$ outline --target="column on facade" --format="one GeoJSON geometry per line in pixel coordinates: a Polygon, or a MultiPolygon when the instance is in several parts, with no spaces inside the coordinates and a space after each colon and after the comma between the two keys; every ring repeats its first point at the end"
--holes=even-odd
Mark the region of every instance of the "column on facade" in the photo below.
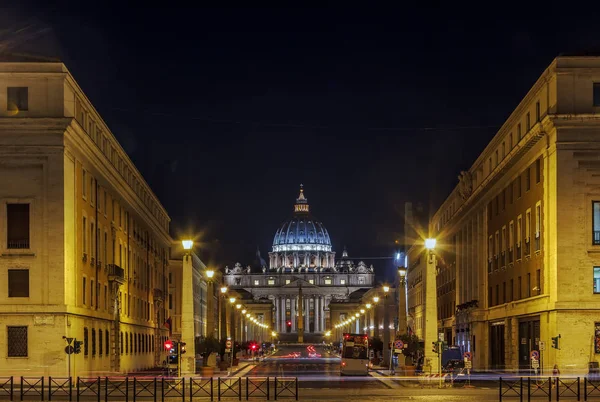
{"type": "Polygon", "coordinates": [[[294,332],[296,331],[296,296],[294,295],[290,300],[291,324],[292,322],[291,331],[294,332]]]}
{"type": "Polygon", "coordinates": [[[278,295],[275,300],[276,300],[276,323],[277,321],[276,329],[278,332],[282,332],[281,313],[281,297],[282,296],[278,295]]]}
{"type": "Polygon", "coordinates": [[[320,332],[320,330],[318,326],[319,316],[318,296],[314,296],[313,298],[314,314],[314,332],[320,332]]]}
{"type": "Polygon", "coordinates": [[[286,296],[282,296],[281,299],[281,316],[282,328],[282,332],[286,332],[286,296]]]}
{"type": "Polygon", "coordinates": [[[305,333],[309,333],[310,331],[309,320],[310,312],[309,307],[310,309],[310,301],[309,297],[306,297],[303,302],[304,302],[304,317],[305,333]]]}
{"type": "Polygon", "coordinates": [[[325,332],[328,328],[325,328],[325,297],[323,296],[319,296],[320,301],[319,302],[320,309],[319,310],[319,318],[321,322],[319,324],[320,329],[321,327],[321,332],[325,332]]]}

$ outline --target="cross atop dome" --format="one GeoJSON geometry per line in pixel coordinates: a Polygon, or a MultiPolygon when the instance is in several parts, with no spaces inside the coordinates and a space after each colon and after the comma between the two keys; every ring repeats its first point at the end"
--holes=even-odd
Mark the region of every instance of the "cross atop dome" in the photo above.
{"type": "Polygon", "coordinates": [[[296,199],[296,203],[294,206],[294,212],[297,213],[308,213],[309,211],[309,207],[308,202],[304,195],[303,188],[303,184],[300,184],[300,190],[298,198],[296,199]]]}

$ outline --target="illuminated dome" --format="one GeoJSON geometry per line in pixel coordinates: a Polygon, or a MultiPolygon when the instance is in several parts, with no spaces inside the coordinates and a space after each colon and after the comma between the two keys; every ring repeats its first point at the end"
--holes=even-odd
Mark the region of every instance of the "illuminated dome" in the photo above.
{"type": "Polygon", "coordinates": [[[274,237],[273,246],[273,252],[288,251],[331,251],[332,247],[329,235],[324,225],[310,214],[308,202],[304,195],[302,186],[294,208],[294,213],[291,219],[284,222],[277,231],[274,237]]]}

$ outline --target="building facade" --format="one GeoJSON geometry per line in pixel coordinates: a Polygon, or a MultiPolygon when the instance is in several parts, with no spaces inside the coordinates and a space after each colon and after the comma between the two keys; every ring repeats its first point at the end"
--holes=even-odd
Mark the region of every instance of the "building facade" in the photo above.
{"type": "Polygon", "coordinates": [[[169,216],[63,63],[6,63],[0,63],[0,283],[4,284],[0,289],[0,375],[42,375],[67,376],[69,366],[71,376],[123,372],[152,367],[164,359],[161,342],[166,338],[164,297],[167,293],[168,249],[171,243],[169,235],[169,216]],[[65,354],[66,341],[63,337],[84,341],[81,354],[65,354]]]}
{"type": "MultiPolygon", "coordinates": [[[[461,172],[458,185],[432,217],[429,230],[431,237],[437,237],[438,331],[450,335],[453,343],[473,352],[475,368],[529,369],[531,365],[530,352],[535,349],[543,353],[543,366],[549,371],[556,363],[562,371],[587,372],[588,362],[600,360],[600,235],[600,163],[600,57],[560,56],[551,63],[468,171],[461,172]],[[559,337],[559,349],[551,347],[553,338],[559,337]]],[[[415,249],[409,263],[416,264],[420,251],[415,249]]],[[[409,271],[409,283],[417,271],[409,271]]]]}
{"type": "Polygon", "coordinates": [[[243,290],[255,300],[267,300],[272,304],[274,321],[269,325],[277,332],[280,339],[296,339],[298,326],[298,304],[303,302],[304,322],[304,339],[309,340],[321,339],[323,335],[331,326],[329,303],[338,300],[349,300],[354,292],[371,288],[374,282],[374,268],[362,262],[355,264],[344,249],[341,260],[336,261],[329,234],[323,224],[311,215],[308,202],[301,187],[291,219],[285,221],[275,233],[272,250],[269,254],[269,266],[265,263],[255,268],[248,266],[244,268],[238,262],[233,269],[226,268],[224,280],[232,290],[243,290]],[[299,287],[302,287],[303,299],[298,300],[299,287]]]}

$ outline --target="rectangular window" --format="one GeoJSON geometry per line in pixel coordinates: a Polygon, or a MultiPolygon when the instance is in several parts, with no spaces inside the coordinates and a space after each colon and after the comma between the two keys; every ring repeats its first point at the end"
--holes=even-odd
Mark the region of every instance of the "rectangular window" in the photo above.
{"type": "Polygon", "coordinates": [[[539,239],[541,235],[541,202],[536,203],[536,212],[535,231],[535,239],[539,239]]]}
{"type": "Polygon", "coordinates": [[[30,204],[22,203],[20,204],[6,204],[7,210],[7,249],[30,249],[30,204]]]}
{"type": "Polygon", "coordinates": [[[107,285],[104,285],[104,308],[106,311],[107,307],[107,285]]]}
{"type": "Polygon", "coordinates": [[[314,284],[314,279],[309,279],[309,283],[312,284],[314,284]]]}
{"type": "Polygon", "coordinates": [[[87,282],[86,284],[86,279],[84,276],[83,280],[82,291],[82,301],[83,305],[86,305],[86,290],[87,282]]]}
{"type": "Polygon", "coordinates": [[[88,356],[89,352],[89,343],[88,328],[86,327],[84,327],[84,336],[83,334],[84,340],[83,338],[84,345],[83,343],[84,351],[84,356],[88,356]]]}
{"type": "Polygon", "coordinates": [[[82,195],[84,199],[87,198],[87,174],[85,170],[82,170],[82,195]]]}
{"type": "Polygon", "coordinates": [[[535,286],[536,291],[536,295],[540,295],[541,293],[541,271],[542,270],[538,269],[536,271],[536,288],[535,286]]]}
{"type": "Polygon", "coordinates": [[[517,218],[516,238],[516,243],[517,247],[520,247],[522,242],[522,217],[520,214],[517,218]]]}
{"type": "Polygon", "coordinates": [[[513,133],[511,132],[509,136],[509,150],[512,150],[513,146],[513,133]]]}
{"type": "Polygon", "coordinates": [[[91,241],[90,248],[90,254],[92,258],[95,258],[95,226],[93,222],[91,222],[90,225],[90,243],[91,241]]]}
{"type": "Polygon", "coordinates": [[[93,329],[91,331],[91,346],[92,356],[95,356],[96,354],[96,331],[97,330],[93,329]]]}
{"type": "Polygon", "coordinates": [[[508,247],[511,251],[514,245],[514,221],[510,221],[509,226],[508,236],[509,236],[508,240],[509,244],[508,247]]]}
{"type": "Polygon", "coordinates": [[[87,252],[87,219],[88,218],[84,217],[82,219],[82,243],[83,253],[86,254],[87,252]]]}
{"type": "Polygon", "coordinates": [[[268,279],[268,285],[275,285],[275,280],[273,279],[268,279]]]}
{"type": "MultiPolygon", "coordinates": [[[[108,355],[109,355],[110,346],[109,335],[110,337],[109,330],[105,330],[105,347],[106,351],[105,354],[108,355]]],[[[122,347],[122,341],[121,343],[121,349],[122,347]]],[[[122,351],[121,352],[122,354],[122,351]]]]}
{"type": "Polygon", "coordinates": [[[169,294],[169,309],[173,309],[172,296],[172,294],[169,294]]]}
{"type": "Polygon", "coordinates": [[[331,285],[332,282],[330,278],[327,278],[324,280],[324,284],[327,285],[331,285]]]}
{"type": "Polygon", "coordinates": [[[519,175],[516,180],[517,194],[517,199],[521,197],[522,195],[522,188],[521,175],[519,175]]]}
{"type": "Polygon", "coordinates": [[[541,112],[540,103],[538,100],[536,103],[536,122],[540,122],[541,118],[541,112]]]}
{"type": "Polygon", "coordinates": [[[95,180],[92,176],[90,179],[90,203],[93,207],[95,205],[96,197],[96,187],[95,180]]]}
{"type": "Polygon", "coordinates": [[[28,326],[7,326],[7,357],[28,357],[28,326]]]}
{"type": "Polygon", "coordinates": [[[531,128],[531,123],[530,114],[529,111],[526,115],[526,131],[528,132],[531,128]]]}
{"type": "Polygon", "coordinates": [[[292,281],[290,279],[286,279],[285,282],[286,285],[290,283],[292,281]]]}
{"type": "Polygon", "coordinates": [[[596,245],[600,245],[600,201],[593,201],[592,203],[593,217],[593,244],[596,245]]]}
{"type": "Polygon", "coordinates": [[[537,158],[539,159],[536,160],[535,167],[536,183],[540,183],[541,179],[541,159],[537,158]]]}
{"type": "Polygon", "coordinates": [[[600,106],[600,83],[593,83],[593,106],[600,106]]]}
{"type": "Polygon", "coordinates": [[[103,332],[100,328],[98,331],[98,355],[101,356],[103,355],[103,332]]]}
{"type": "Polygon", "coordinates": [[[507,247],[506,246],[507,237],[506,236],[506,226],[504,226],[502,227],[501,238],[501,252],[504,253],[505,253],[507,247]]]}
{"type": "Polygon", "coordinates": [[[593,293],[598,294],[600,294],[600,267],[594,267],[593,270],[593,293]]]}
{"type": "Polygon", "coordinates": [[[500,248],[499,243],[499,231],[496,231],[495,234],[494,251],[494,255],[496,258],[499,253],[500,248]]]}
{"type": "Polygon", "coordinates": [[[259,286],[260,283],[259,280],[254,280],[254,284],[255,286],[259,286]]]}
{"type": "Polygon", "coordinates": [[[90,306],[93,306],[94,304],[94,280],[91,280],[90,283],[90,306]]]}
{"type": "Polygon", "coordinates": [[[505,142],[503,142],[502,145],[502,152],[501,156],[503,160],[504,159],[506,155],[506,151],[505,142]]]}
{"type": "Polygon", "coordinates": [[[522,124],[518,123],[517,128],[517,142],[520,142],[521,138],[522,138],[521,125],[522,124]]]}
{"type": "Polygon", "coordinates": [[[8,297],[29,297],[29,269],[8,269],[8,297]]]}
{"type": "Polygon", "coordinates": [[[7,87],[7,111],[28,111],[28,87],[7,87]]]}
{"type": "Polygon", "coordinates": [[[495,299],[496,303],[494,304],[498,305],[500,304],[499,291],[499,284],[496,284],[495,294],[496,298],[495,299]]]}
{"type": "Polygon", "coordinates": [[[497,149],[495,152],[495,166],[497,166],[499,162],[499,153],[497,149]]]}
{"type": "Polygon", "coordinates": [[[346,280],[345,279],[341,279],[340,282],[341,285],[345,285],[346,284],[346,280]]]}
{"type": "Polygon", "coordinates": [[[488,163],[488,174],[491,174],[492,170],[492,159],[490,156],[488,163]]]}
{"type": "Polygon", "coordinates": [[[530,187],[531,182],[530,173],[530,168],[527,168],[525,172],[525,181],[526,191],[529,191],[531,186],[530,187]]]}
{"type": "Polygon", "coordinates": [[[525,231],[525,241],[528,242],[530,241],[531,233],[531,211],[529,208],[526,212],[525,231]]]}

